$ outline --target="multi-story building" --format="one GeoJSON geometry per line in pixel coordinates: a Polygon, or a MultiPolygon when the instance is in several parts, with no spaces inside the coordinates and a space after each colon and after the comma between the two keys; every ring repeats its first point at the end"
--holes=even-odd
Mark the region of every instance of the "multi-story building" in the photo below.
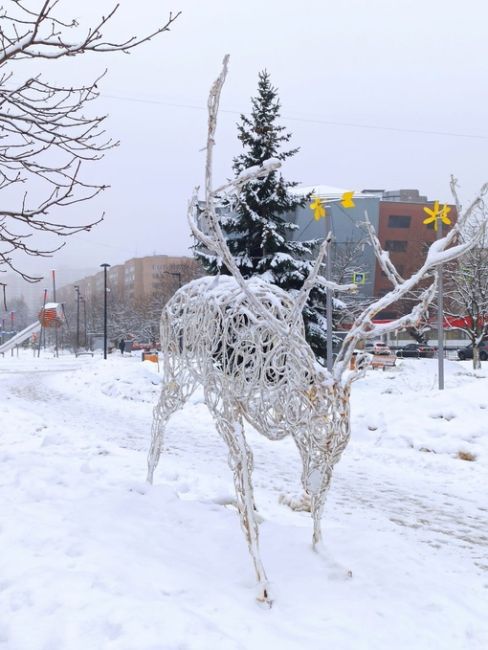
{"type": "MultiPolygon", "coordinates": [[[[380,297],[390,291],[391,285],[375,258],[372,247],[368,245],[366,235],[360,225],[367,217],[375,229],[383,249],[389,252],[390,258],[402,276],[408,277],[419,268],[425,257],[427,247],[438,237],[433,223],[423,224],[427,215],[423,207],[432,208],[434,204],[416,190],[365,190],[354,194],[354,208],[343,208],[340,201],[345,190],[319,187],[313,188],[302,188],[302,192],[311,192],[322,200],[327,210],[327,217],[316,222],[308,205],[297,210],[291,218],[299,227],[295,234],[296,239],[301,240],[317,238],[322,239],[330,228],[333,234],[332,263],[334,275],[341,274],[340,281],[351,282],[358,271],[366,282],[358,288],[364,297],[380,297]]],[[[449,219],[454,223],[457,219],[456,208],[450,205],[449,219]]],[[[382,313],[381,317],[388,318],[396,315],[401,307],[397,306],[391,313],[382,313]]]]}
{"type": "MultiPolygon", "coordinates": [[[[391,259],[402,276],[409,276],[418,268],[425,258],[426,249],[438,237],[433,223],[425,224],[423,222],[427,216],[424,207],[433,208],[433,202],[429,202],[425,196],[420,196],[418,190],[401,190],[397,192],[384,192],[379,205],[379,222],[378,237],[384,249],[389,252],[391,259]]],[[[374,293],[378,296],[384,295],[391,287],[385,275],[376,265],[374,293]]],[[[457,217],[454,206],[450,206],[449,218],[454,222],[457,217]]]]}
{"type": "MultiPolygon", "coordinates": [[[[145,300],[156,294],[161,297],[164,302],[183,284],[202,275],[202,268],[194,258],[163,255],[156,255],[139,258],[133,258],[121,264],[107,267],[107,286],[112,296],[118,300],[129,302],[145,300]]],[[[68,285],[60,287],[57,293],[58,301],[67,303],[73,300],[78,286],[80,294],[89,300],[103,297],[104,287],[104,271],[102,268],[98,273],[78,280],[68,285]]]]}
{"type": "Polygon", "coordinates": [[[382,191],[368,190],[354,194],[354,206],[349,208],[343,207],[341,200],[346,190],[325,186],[296,188],[302,194],[320,198],[326,209],[326,217],[316,221],[309,204],[295,210],[289,219],[298,226],[293,235],[294,240],[323,240],[327,232],[331,231],[333,236],[331,249],[332,273],[334,279],[343,283],[353,282],[356,274],[361,273],[363,278],[358,286],[359,294],[364,297],[373,297],[375,287],[375,258],[373,248],[366,244],[367,234],[361,225],[367,217],[377,232],[379,221],[379,204],[382,191]]]}

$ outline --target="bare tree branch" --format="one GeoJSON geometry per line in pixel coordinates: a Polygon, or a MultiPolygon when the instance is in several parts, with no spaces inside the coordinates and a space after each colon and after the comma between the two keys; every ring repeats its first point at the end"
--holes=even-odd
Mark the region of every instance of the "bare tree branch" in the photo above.
{"type": "Polygon", "coordinates": [[[104,216],[87,224],[68,225],[56,217],[64,208],[93,198],[106,189],[107,185],[83,180],[83,163],[99,160],[119,143],[107,136],[104,126],[107,115],[90,116],[86,111],[99,96],[98,87],[106,72],[89,83],[71,86],[51,83],[38,74],[24,79],[16,62],[25,59],[41,61],[80,56],[92,52],[128,52],[169,29],[181,13],[171,14],[164,24],[145,36],[134,36],[118,41],[106,40],[104,33],[121,5],[116,4],[107,15],[98,19],[94,26],[83,27],[74,19],[64,19],[61,13],[63,0],[45,0],[34,9],[28,0],[10,0],[8,5],[0,6],[0,188],[3,192],[0,208],[0,266],[5,265],[29,280],[39,279],[22,273],[13,263],[11,255],[16,251],[32,256],[49,256],[59,249],[59,245],[41,249],[37,248],[30,237],[29,231],[39,231],[63,238],[89,229],[102,220],[104,216]],[[14,223],[22,228],[12,228],[14,223]]]}

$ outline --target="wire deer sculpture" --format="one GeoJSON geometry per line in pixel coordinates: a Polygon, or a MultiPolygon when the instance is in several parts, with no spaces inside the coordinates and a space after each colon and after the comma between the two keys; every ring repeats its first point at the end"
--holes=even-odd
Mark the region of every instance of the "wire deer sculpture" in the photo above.
{"type": "Polygon", "coordinates": [[[416,323],[426,310],[436,291],[435,267],[458,256],[475,244],[474,240],[457,244],[458,226],[432,245],[421,268],[409,280],[401,278],[381,246],[371,226],[369,232],[379,263],[393,284],[392,292],[365,308],[346,337],[330,373],[318,363],[305,339],[302,312],[313,284],[319,281],[337,291],[353,290],[355,285],[338,285],[324,280],[319,273],[330,242],[323,242],[312,270],[299,293],[292,295],[258,278],[243,279],[226,244],[215,209],[215,196],[234,192],[243,184],[278,167],[279,163],[270,161],[258,169],[249,169],[232,182],[216,190],[212,189],[212,159],[219,101],[227,70],[227,56],[220,74],[211,89],[208,102],[209,113],[205,192],[205,233],[195,218],[198,188],[194,192],[188,212],[190,226],[196,238],[221,258],[233,276],[201,278],[182,287],[165,306],[161,319],[161,340],[164,374],[160,399],[154,410],[151,445],[148,457],[148,480],[151,484],[161,453],[164,429],[171,415],[182,407],[199,384],[203,386],[205,403],[214,417],[216,428],[228,447],[230,468],[233,472],[239,515],[257,576],[259,601],[272,604],[268,581],[260,556],[252,481],[253,457],[244,435],[244,419],[268,439],[277,440],[291,434],[298,449],[302,463],[302,483],[313,520],[313,548],[321,543],[321,517],[333,470],[350,438],[349,396],[352,382],[364,373],[368,354],[351,364],[358,342],[416,323]],[[413,289],[426,275],[430,281],[412,312],[388,324],[374,325],[372,321],[376,313],[385,308],[413,289]]]}

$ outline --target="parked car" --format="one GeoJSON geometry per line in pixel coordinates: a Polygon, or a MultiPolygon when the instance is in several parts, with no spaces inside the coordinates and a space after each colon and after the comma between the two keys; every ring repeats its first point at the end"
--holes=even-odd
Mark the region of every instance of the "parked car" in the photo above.
{"type": "Polygon", "coordinates": [[[388,345],[380,341],[373,341],[371,342],[367,342],[364,347],[364,351],[370,353],[374,355],[390,355],[392,354],[391,350],[388,345]]]}
{"type": "MultiPolygon", "coordinates": [[[[458,350],[457,353],[459,360],[472,359],[473,357],[473,345],[469,345],[465,347],[458,350]]],[[[488,359],[488,340],[483,340],[479,346],[479,350],[480,360],[484,361],[488,359]]]]}
{"type": "Polygon", "coordinates": [[[436,352],[436,348],[426,345],[415,343],[411,343],[396,349],[396,356],[402,358],[433,358],[436,352]]]}

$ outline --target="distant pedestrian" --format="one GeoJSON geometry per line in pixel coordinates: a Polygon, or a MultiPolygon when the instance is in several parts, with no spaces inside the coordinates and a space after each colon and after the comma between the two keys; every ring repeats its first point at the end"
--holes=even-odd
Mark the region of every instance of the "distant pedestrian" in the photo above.
{"type": "Polygon", "coordinates": [[[125,340],[122,338],[120,341],[118,346],[122,355],[124,354],[125,346],[125,340]]]}

